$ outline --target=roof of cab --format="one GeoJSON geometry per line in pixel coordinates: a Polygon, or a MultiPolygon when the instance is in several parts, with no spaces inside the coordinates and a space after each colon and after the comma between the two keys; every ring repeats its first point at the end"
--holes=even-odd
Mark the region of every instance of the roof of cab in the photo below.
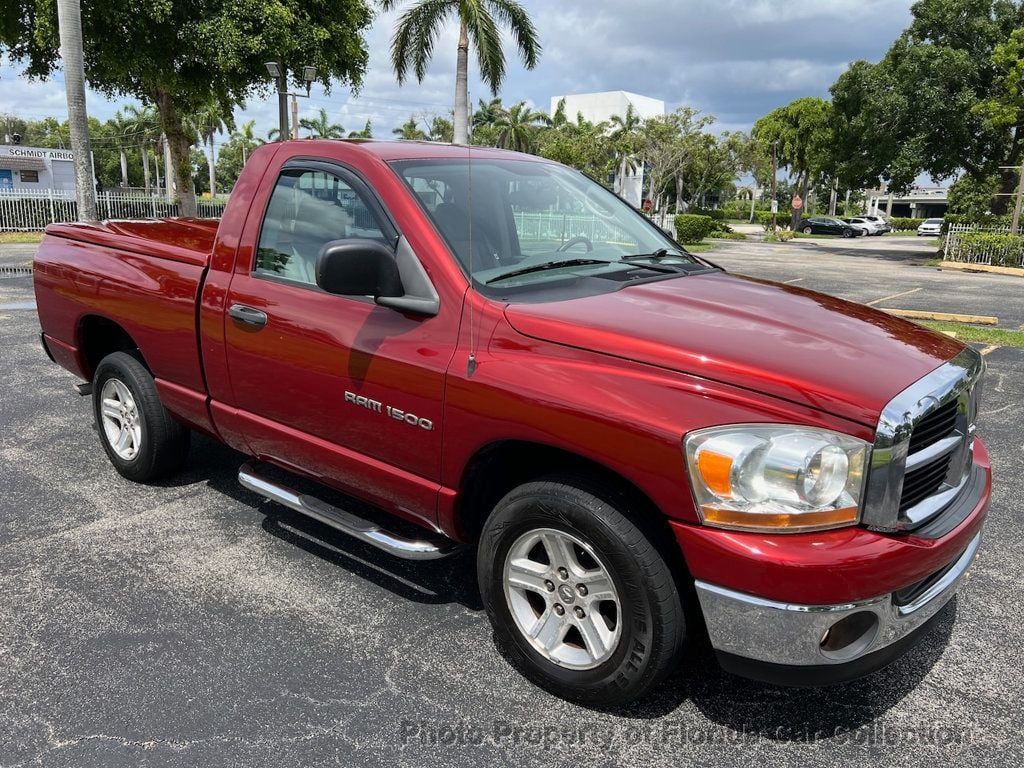
{"type": "Polygon", "coordinates": [[[475,159],[510,159],[540,162],[553,162],[537,156],[501,149],[424,141],[360,139],[300,139],[283,142],[288,148],[307,147],[328,144],[343,144],[375,156],[386,162],[411,159],[430,159],[463,158],[471,155],[475,159]]]}

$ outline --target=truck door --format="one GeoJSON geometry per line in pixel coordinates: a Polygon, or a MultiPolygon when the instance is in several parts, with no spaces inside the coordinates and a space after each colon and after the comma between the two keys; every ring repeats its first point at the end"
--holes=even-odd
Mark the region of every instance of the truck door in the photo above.
{"type": "Polygon", "coordinates": [[[315,262],[324,243],[351,237],[376,239],[394,249],[400,234],[374,193],[355,173],[337,164],[315,161],[290,161],[280,172],[263,213],[252,212],[246,230],[258,223],[254,264],[238,264],[228,289],[225,334],[228,369],[237,417],[243,421],[249,446],[259,457],[292,468],[363,496],[407,517],[434,519],[439,479],[445,373],[457,343],[457,307],[433,317],[405,314],[376,305],[370,297],[345,297],[324,293],[315,283],[315,262]]]}

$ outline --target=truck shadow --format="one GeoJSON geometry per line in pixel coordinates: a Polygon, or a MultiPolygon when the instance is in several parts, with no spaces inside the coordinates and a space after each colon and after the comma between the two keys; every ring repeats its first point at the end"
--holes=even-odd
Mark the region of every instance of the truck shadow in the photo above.
{"type": "MultiPolygon", "coordinates": [[[[237,468],[249,458],[226,446],[203,437],[195,436],[184,473],[161,485],[172,487],[201,483],[263,516],[261,527],[264,532],[301,551],[319,558],[390,591],[400,598],[423,604],[459,603],[472,610],[483,610],[477,587],[473,547],[443,559],[432,561],[409,561],[392,556],[243,488],[237,480],[237,468]]],[[[355,499],[291,476],[289,482],[297,491],[307,490],[358,515],[386,525],[389,529],[422,536],[423,531],[410,524],[404,524],[355,499]]]]}
{"type": "MultiPolygon", "coordinates": [[[[928,635],[890,666],[857,681],[821,688],[782,688],[730,675],[720,668],[705,637],[698,637],[675,673],[643,700],[627,707],[600,710],[604,713],[634,720],[645,720],[660,728],[656,720],[673,717],[688,699],[707,721],[733,732],[722,737],[728,742],[758,739],[810,742],[845,737],[878,741],[886,736],[870,730],[870,724],[913,691],[942,656],[953,630],[957,603],[955,596],[939,614],[928,635]]],[[[474,550],[470,548],[438,561],[410,561],[398,559],[244,489],[237,481],[236,470],[246,457],[218,443],[202,438],[195,440],[186,471],[168,486],[203,483],[261,516],[261,530],[298,550],[316,557],[383,588],[402,599],[423,604],[457,603],[477,612],[483,608],[476,584],[474,550]]],[[[716,738],[698,723],[673,724],[683,729],[675,738],[686,740],[688,727],[692,738],[716,738]]],[[[375,512],[355,500],[348,500],[356,512],[372,518],[375,512]]],[[[703,634],[703,626],[694,626],[695,634],[703,634]]]]}

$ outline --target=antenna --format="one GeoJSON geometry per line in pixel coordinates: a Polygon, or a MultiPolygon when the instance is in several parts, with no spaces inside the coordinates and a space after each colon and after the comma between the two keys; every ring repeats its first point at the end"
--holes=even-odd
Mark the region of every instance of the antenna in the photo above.
{"type": "Polygon", "coordinates": [[[474,319],[474,298],[472,294],[474,290],[474,256],[475,250],[473,244],[473,213],[472,168],[472,155],[471,144],[467,144],[467,206],[469,257],[470,287],[467,296],[469,303],[469,353],[467,365],[467,377],[471,377],[475,371],[477,366],[475,353],[476,349],[476,331],[474,319]]]}

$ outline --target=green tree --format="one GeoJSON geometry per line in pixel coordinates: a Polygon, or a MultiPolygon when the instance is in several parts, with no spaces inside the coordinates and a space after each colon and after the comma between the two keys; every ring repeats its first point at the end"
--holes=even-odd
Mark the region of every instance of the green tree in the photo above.
{"type": "Polygon", "coordinates": [[[402,125],[392,130],[392,134],[402,140],[415,140],[424,141],[429,139],[428,135],[419,128],[415,115],[411,115],[408,121],[402,125]]]}
{"type": "Polygon", "coordinates": [[[335,139],[344,137],[344,129],[342,125],[338,123],[331,123],[327,110],[321,107],[316,118],[303,118],[299,120],[299,126],[303,129],[310,131],[310,138],[335,139]]]}
{"type": "Polygon", "coordinates": [[[200,139],[207,148],[205,158],[208,170],[208,190],[213,197],[217,191],[216,176],[215,137],[227,131],[233,131],[235,127],[234,117],[231,113],[225,114],[221,111],[220,105],[215,102],[210,102],[201,110],[188,119],[200,139]]]}
{"type": "Polygon", "coordinates": [[[149,194],[151,186],[151,178],[149,161],[151,148],[155,145],[159,135],[158,118],[153,107],[149,105],[139,107],[130,104],[124,107],[125,123],[124,130],[125,136],[130,138],[139,148],[143,167],[143,177],[145,192],[149,194]]]}
{"type": "MultiPolygon", "coordinates": [[[[526,69],[535,68],[541,51],[537,32],[526,10],[515,0],[416,0],[399,18],[391,45],[391,59],[399,84],[404,83],[411,72],[419,82],[423,81],[440,30],[451,16],[455,15],[459,24],[454,115],[454,142],[460,144],[469,143],[468,62],[470,42],[475,49],[481,77],[496,96],[505,77],[506,65],[499,25],[507,26],[526,69]]],[[[398,5],[399,0],[380,0],[383,11],[390,11],[398,5]]]]}
{"type": "MultiPolygon", "coordinates": [[[[614,149],[608,135],[609,124],[605,122],[595,123],[586,120],[578,113],[575,121],[566,120],[553,127],[538,134],[536,150],[539,155],[578,169],[608,187],[615,167],[615,156],[614,149]]],[[[564,102],[561,110],[564,117],[564,102]]]]}
{"type": "Polygon", "coordinates": [[[266,142],[255,136],[255,121],[247,121],[229,134],[228,141],[222,145],[216,163],[216,176],[220,181],[220,185],[226,189],[231,189],[234,185],[249,156],[253,151],[266,142]]]}
{"type": "Polygon", "coordinates": [[[347,138],[356,138],[369,139],[373,138],[373,132],[371,120],[367,119],[363,129],[359,131],[350,131],[347,138]]]}
{"type": "Polygon", "coordinates": [[[429,133],[428,137],[430,141],[448,143],[452,143],[454,135],[454,125],[451,119],[435,115],[430,122],[429,133]]]}
{"type": "MultiPolygon", "coordinates": [[[[129,96],[156,106],[169,145],[183,214],[196,214],[189,148],[195,139],[184,118],[214,100],[226,115],[252,95],[269,93],[271,84],[264,64],[270,60],[283,61],[291,72],[295,87],[301,86],[296,73],[306,63],[318,67],[318,79],[327,89],[335,80],[359,86],[368,60],[363,35],[373,16],[365,0],[262,0],[255,2],[208,0],[197,2],[106,0],[85,5],[82,15],[86,75],[91,86],[109,97],[129,96]]],[[[7,0],[0,12],[0,48],[16,61],[24,63],[27,76],[46,78],[58,67],[58,44],[55,8],[53,0],[7,0]]]]}
{"type": "MultiPolygon", "coordinates": [[[[1015,172],[998,168],[1020,164],[1024,147],[1024,133],[1020,110],[1020,33],[1013,33],[1024,25],[1024,5],[1014,0],[920,0],[912,6],[913,20],[878,64],[857,61],[833,84],[833,141],[837,176],[847,184],[869,186],[884,178],[892,192],[906,191],[922,171],[937,179],[949,178],[962,169],[979,181],[996,172],[1001,175],[1002,192],[1013,191],[1015,172]]],[[[993,210],[1004,209],[1008,196],[995,200],[993,210]]]]}
{"type": "Polygon", "coordinates": [[[500,148],[529,153],[534,152],[537,131],[544,115],[531,109],[523,100],[513,105],[506,110],[502,110],[494,124],[495,137],[495,145],[500,148]]]}
{"type": "MultiPolygon", "coordinates": [[[[752,133],[758,141],[769,146],[774,142],[778,142],[778,153],[780,165],[787,166],[801,197],[806,201],[810,185],[832,161],[830,151],[831,105],[825,100],[812,97],[803,97],[773,111],[756,122],[752,133]]],[[[801,211],[794,209],[791,216],[791,228],[795,230],[800,224],[801,211]]]]}
{"type": "Polygon", "coordinates": [[[617,159],[616,193],[621,195],[624,191],[626,175],[635,173],[637,168],[637,154],[641,139],[641,129],[643,122],[630,102],[627,106],[625,114],[612,116],[610,120],[611,131],[610,138],[617,159]]]}

